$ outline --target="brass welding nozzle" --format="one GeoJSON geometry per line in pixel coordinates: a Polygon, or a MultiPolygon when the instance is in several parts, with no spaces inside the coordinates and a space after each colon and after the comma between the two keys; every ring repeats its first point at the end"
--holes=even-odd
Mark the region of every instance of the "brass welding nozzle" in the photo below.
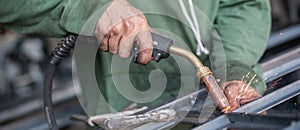
{"type": "Polygon", "coordinates": [[[226,113],[230,112],[230,108],[231,108],[227,98],[224,94],[222,89],[220,88],[212,74],[212,73],[208,67],[204,66],[200,60],[191,52],[182,48],[172,45],[170,48],[170,53],[178,55],[183,57],[187,59],[195,66],[197,73],[197,75],[200,81],[202,80],[206,85],[206,87],[209,93],[212,97],[215,102],[218,106],[221,111],[222,109],[222,112],[226,113]]]}

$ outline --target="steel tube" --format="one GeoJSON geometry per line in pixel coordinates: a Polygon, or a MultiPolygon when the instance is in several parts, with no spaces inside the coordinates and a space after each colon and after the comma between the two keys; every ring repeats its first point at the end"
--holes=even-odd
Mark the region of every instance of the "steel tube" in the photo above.
{"type": "Polygon", "coordinates": [[[263,78],[266,81],[264,82],[269,82],[275,79],[287,74],[296,70],[300,68],[300,47],[297,48],[284,54],[265,62],[261,64],[264,71],[263,78]]]}
{"type": "Polygon", "coordinates": [[[282,129],[287,127],[290,126],[291,122],[300,120],[300,117],[297,115],[291,115],[287,114],[279,115],[269,115],[255,114],[235,113],[230,113],[226,115],[229,119],[232,122],[229,127],[232,129],[248,129],[255,130],[259,129],[267,130],[265,129],[272,130],[282,130],[282,129]]]}
{"type": "Polygon", "coordinates": [[[294,39],[295,39],[300,36],[300,24],[299,24],[297,25],[296,25],[286,28],[282,30],[280,30],[271,34],[269,40],[267,47],[267,49],[269,49],[282,44],[294,39]]]}

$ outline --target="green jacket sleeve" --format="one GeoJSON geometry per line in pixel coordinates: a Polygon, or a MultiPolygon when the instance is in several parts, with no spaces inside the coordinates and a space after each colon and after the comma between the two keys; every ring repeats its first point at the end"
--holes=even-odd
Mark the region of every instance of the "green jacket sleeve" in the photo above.
{"type": "Polygon", "coordinates": [[[75,33],[79,33],[82,27],[89,18],[95,11],[101,5],[105,4],[109,0],[4,0],[0,2],[4,3],[6,4],[0,4],[0,24],[1,24],[19,33],[30,34],[36,34],[46,36],[56,37],[60,37],[65,35],[69,32],[75,33]]]}
{"type": "MultiPolygon", "coordinates": [[[[260,77],[262,74],[257,71],[257,75],[252,69],[257,69],[257,63],[264,51],[266,47],[270,29],[271,21],[270,13],[269,0],[220,0],[220,7],[218,13],[216,17],[215,24],[217,30],[222,39],[223,45],[225,52],[226,59],[228,67],[227,74],[227,80],[245,80],[242,78],[250,75],[255,76],[260,79],[260,77]],[[235,74],[232,74],[232,67],[235,71],[235,74]],[[236,73],[238,69],[239,74],[236,73]]],[[[259,84],[252,84],[255,89],[262,93],[265,89],[265,85],[259,84]]],[[[250,83],[250,80],[246,81],[250,83]]],[[[260,80],[258,81],[264,82],[260,80]]]]}

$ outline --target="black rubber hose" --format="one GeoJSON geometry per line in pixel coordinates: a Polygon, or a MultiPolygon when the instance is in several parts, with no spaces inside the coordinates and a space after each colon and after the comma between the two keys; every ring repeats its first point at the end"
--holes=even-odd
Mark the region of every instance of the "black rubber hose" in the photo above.
{"type": "Polygon", "coordinates": [[[43,98],[44,106],[44,110],[48,124],[49,128],[52,130],[58,130],[58,128],[55,117],[53,108],[52,95],[52,81],[53,79],[56,66],[49,63],[45,74],[44,81],[43,98]]]}
{"type": "Polygon", "coordinates": [[[57,124],[56,121],[54,112],[53,108],[52,95],[52,83],[56,67],[62,60],[70,54],[71,50],[75,47],[75,43],[77,38],[77,35],[73,34],[69,34],[65,39],[60,42],[52,53],[52,54],[50,57],[49,64],[48,64],[44,79],[44,87],[43,94],[44,110],[48,124],[49,128],[52,130],[57,130],[59,129],[57,124]]]}

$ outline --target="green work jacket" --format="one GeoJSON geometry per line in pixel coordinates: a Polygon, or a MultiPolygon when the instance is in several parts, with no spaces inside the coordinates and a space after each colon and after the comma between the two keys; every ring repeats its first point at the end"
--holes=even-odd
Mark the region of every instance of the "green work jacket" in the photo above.
{"type": "MultiPolygon", "coordinates": [[[[242,80],[252,86],[263,95],[266,88],[265,84],[261,78],[262,72],[260,66],[256,64],[265,50],[270,29],[270,13],[269,0],[193,0],[201,34],[202,41],[206,47],[211,51],[209,57],[203,54],[198,57],[203,63],[212,69],[216,78],[220,79],[220,83],[232,80],[242,80]]],[[[121,60],[108,53],[99,51],[96,58],[95,71],[99,87],[104,98],[109,102],[111,107],[117,110],[121,110],[134,101],[143,105],[155,105],[173,99],[169,97],[176,97],[189,92],[194,88],[198,89],[199,85],[195,70],[191,64],[185,59],[171,55],[170,57],[157,63],[152,61],[147,65],[140,65],[130,62],[122,63],[121,60]],[[148,90],[156,94],[152,95],[148,95],[148,90]],[[141,93],[135,94],[136,90],[141,93]],[[190,87],[191,89],[183,90],[190,87]],[[132,85],[134,89],[130,88],[132,85]]],[[[110,0],[3,0],[0,6],[0,23],[5,26],[19,33],[30,34],[36,34],[53,37],[62,37],[66,35],[70,32],[79,34],[88,21],[92,21],[91,24],[95,24],[97,19],[101,16],[101,11],[109,4],[110,0]]],[[[163,34],[173,39],[176,45],[180,46],[195,52],[197,45],[194,35],[183,13],[177,0],[129,0],[131,4],[144,12],[151,27],[158,32],[163,34]]],[[[83,86],[82,91],[87,100],[86,105],[91,106],[89,110],[94,111],[102,108],[93,99],[93,92],[86,90],[83,86]]],[[[189,14],[190,10],[188,3],[184,2],[186,9],[189,14]]],[[[91,29],[87,35],[92,35],[93,30],[91,29]]]]}

